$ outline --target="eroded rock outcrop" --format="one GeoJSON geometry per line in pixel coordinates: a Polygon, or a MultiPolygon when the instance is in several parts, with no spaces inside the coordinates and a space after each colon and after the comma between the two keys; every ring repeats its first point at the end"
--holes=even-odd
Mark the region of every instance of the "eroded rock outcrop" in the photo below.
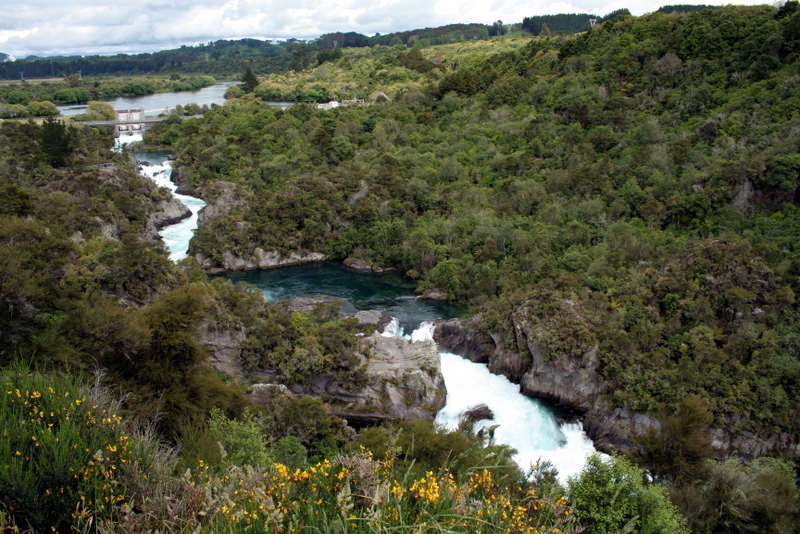
{"type": "Polygon", "coordinates": [[[309,395],[321,398],[330,404],[332,413],[355,423],[373,423],[383,420],[412,419],[418,418],[432,420],[446,402],[446,388],[442,374],[439,353],[433,341],[429,340],[412,342],[401,337],[388,337],[376,333],[361,340],[362,360],[366,366],[367,384],[358,391],[347,390],[326,376],[314,375],[304,384],[295,384],[290,389],[295,395],[309,395]]]}
{"type": "Polygon", "coordinates": [[[209,272],[220,272],[226,270],[245,270],[266,269],[308,263],[326,261],[327,255],[315,252],[304,254],[294,252],[285,257],[278,251],[265,251],[260,248],[255,248],[251,256],[242,257],[229,251],[223,251],[221,263],[201,253],[195,254],[194,258],[203,269],[209,272]]]}
{"type": "Polygon", "coordinates": [[[591,325],[577,304],[570,300],[566,299],[552,306],[551,313],[543,318],[524,305],[514,313],[513,320],[518,346],[530,354],[531,366],[524,374],[520,383],[522,392],[527,395],[552,401],[565,408],[582,412],[590,411],[598,397],[611,391],[611,385],[602,380],[597,372],[600,365],[599,352],[599,341],[594,334],[591,325]]]}
{"type": "Polygon", "coordinates": [[[191,217],[192,213],[190,209],[177,198],[171,195],[169,197],[158,201],[153,204],[153,209],[148,217],[147,230],[147,235],[152,239],[159,239],[157,232],[166,226],[177,223],[187,218],[191,217]]]}
{"type": "Polygon", "coordinates": [[[437,412],[444,406],[446,399],[446,389],[441,370],[440,356],[434,342],[430,340],[412,342],[400,337],[386,337],[376,333],[362,341],[367,368],[367,386],[358,393],[358,401],[352,406],[343,408],[342,412],[351,412],[349,418],[355,417],[352,412],[365,412],[364,408],[372,408],[371,412],[395,419],[404,419],[417,418],[433,420],[437,412]]]}

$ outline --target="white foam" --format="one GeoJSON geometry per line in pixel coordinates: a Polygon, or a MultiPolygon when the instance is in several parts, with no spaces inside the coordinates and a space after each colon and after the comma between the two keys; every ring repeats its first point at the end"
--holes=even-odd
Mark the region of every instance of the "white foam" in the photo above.
{"type": "Polygon", "coordinates": [[[429,340],[433,340],[434,322],[427,321],[420,324],[420,326],[409,335],[405,336],[413,342],[429,340]]]}
{"type": "MultiPolygon", "coordinates": [[[[446,406],[437,414],[436,423],[448,429],[456,429],[464,411],[480,404],[486,404],[494,415],[494,419],[477,423],[475,429],[484,428],[484,432],[496,425],[494,436],[495,443],[509,445],[518,451],[513,458],[524,471],[544,460],[549,461],[558,471],[560,480],[565,483],[567,478],[578,474],[585,464],[587,457],[595,452],[592,442],[586,436],[579,422],[559,425],[553,413],[541,402],[521,394],[518,385],[511,382],[505,377],[491,373],[485,364],[477,364],[451,353],[441,352],[441,366],[447,389],[446,406]]],[[[408,337],[412,340],[432,339],[433,323],[424,323],[408,337]]]]}
{"type": "Polygon", "coordinates": [[[397,318],[392,317],[390,323],[385,326],[381,336],[388,337],[395,337],[402,336],[403,331],[397,318]]]}
{"type": "Polygon", "coordinates": [[[192,216],[179,222],[160,229],[159,234],[170,252],[169,258],[173,261],[180,261],[188,256],[189,243],[197,227],[199,211],[207,204],[201,199],[176,193],[177,186],[171,180],[172,165],[168,160],[161,164],[152,164],[141,168],[141,174],[151,179],[160,187],[165,187],[191,210],[192,216]]]}

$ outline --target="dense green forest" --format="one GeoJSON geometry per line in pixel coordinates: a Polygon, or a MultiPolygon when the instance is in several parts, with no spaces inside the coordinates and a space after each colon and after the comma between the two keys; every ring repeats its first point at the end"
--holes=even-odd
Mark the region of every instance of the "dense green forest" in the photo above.
{"type": "MultiPolygon", "coordinates": [[[[487,329],[499,330],[513,344],[512,313],[522,302],[536,302],[536,314],[547,314],[552,303],[570,297],[589,324],[576,333],[584,343],[598,342],[603,354],[601,371],[614,385],[614,401],[637,410],[654,410],[660,402],[674,405],[688,394],[702,395],[720,421],[748,431],[798,432],[794,384],[799,369],[795,345],[796,237],[797,139],[796,51],[800,16],[785,9],[760,7],[618,18],[576,38],[534,39],[522,49],[445,72],[434,68],[424,89],[397,94],[391,103],[323,111],[302,104],[280,112],[247,98],[207,113],[204,120],[160,125],[149,138],[174,149],[178,163],[197,186],[223,179],[239,184],[247,202],[238,209],[199,228],[191,250],[219,261],[224,250],[246,257],[254,250],[322,251],[336,258],[355,256],[380,265],[398,267],[419,279],[420,290],[438,288],[483,312],[487,329]],[[368,194],[356,202],[352,196],[366,184],[368,194]]],[[[553,346],[571,346],[557,330],[551,334],[553,346]]],[[[346,56],[336,61],[340,69],[358,69],[346,56]]],[[[402,52],[391,72],[404,73],[402,52]]]]}
{"type": "Polygon", "coordinates": [[[15,426],[0,437],[0,509],[0,525],[24,528],[158,530],[297,531],[305,524],[321,531],[642,532],[798,532],[796,383],[800,375],[797,293],[800,271],[797,194],[800,171],[800,4],[616,16],[580,34],[427,47],[355,47],[292,75],[257,69],[256,87],[195,119],[169,118],[148,132],[144,144],[174,151],[176,175],[210,203],[230,203],[199,227],[190,250],[220,264],[224,253],[247,258],[258,248],[288,253],[322,252],[335,259],[356,258],[415,277],[420,292],[437,289],[472,308],[480,328],[526,358],[533,358],[522,324],[536,325],[542,357],[556,363],[597,347],[597,376],[612,407],[654,415],[660,425],[637,436],[638,449],[631,458],[591,459],[582,474],[563,486],[545,464],[524,475],[509,462],[510,451],[475,436],[468,427],[447,433],[419,420],[369,428],[355,435],[318,400],[299,396],[258,409],[243,394],[249,382],[212,372],[197,329],[202,326],[244,333],[243,363],[274,368],[287,385],[318,372],[355,386],[363,379],[349,349],[355,326],[325,308],[303,315],[267,304],[254,289],[208,278],[191,259],[174,266],[159,243],[147,239],[154,205],[167,196],[138,175],[127,155],[111,151],[111,137],[97,129],[5,120],[0,126],[0,358],[5,391],[0,411],[15,426]],[[367,103],[326,110],[302,103],[280,111],[260,101],[278,92],[366,97],[367,103]],[[708,428],[721,428],[766,444],[744,458],[718,458],[708,428]],[[65,456],[77,462],[75,477],[58,478],[65,456]]]}

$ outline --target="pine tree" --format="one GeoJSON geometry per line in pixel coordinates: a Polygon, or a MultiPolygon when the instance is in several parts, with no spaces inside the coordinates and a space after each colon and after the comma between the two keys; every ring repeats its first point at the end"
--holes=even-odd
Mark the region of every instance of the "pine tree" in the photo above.
{"type": "Polygon", "coordinates": [[[254,73],[250,67],[248,67],[243,76],[242,81],[243,82],[242,86],[246,94],[247,93],[253,93],[257,86],[259,82],[257,77],[254,73]]]}

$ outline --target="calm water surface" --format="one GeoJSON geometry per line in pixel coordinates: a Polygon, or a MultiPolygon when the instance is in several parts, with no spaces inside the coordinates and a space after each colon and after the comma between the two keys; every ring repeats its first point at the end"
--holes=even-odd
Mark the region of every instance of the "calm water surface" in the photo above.
{"type": "Polygon", "coordinates": [[[448,319],[463,315],[467,311],[445,302],[417,299],[414,291],[416,282],[397,272],[379,273],[357,273],[336,262],[323,262],[268,270],[226,273],[222,275],[235,283],[242,281],[259,287],[271,303],[289,298],[319,294],[325,294],[345,299],[351,303],[356,310],[378,310],[397,319],[406,334],[412,332],[423,322],[439,318],[448,319]]]}
{"type": "MultiPolygon", "coordinates": [[[[223,82],[195,91],[190,91],[159,93],[138,97],[120,97],[106,102],[111,105],[117,110],[134,109],[144,109],[147,115],[156,115],[169,108],[174,108],[178,105],[185,106],[189,104],[208,105],[214,104],[223,105],[225,101],[224,95],[228,88],[239,82],[223,82]]],[[[63,116],[73,116],[83,113],[87,110],[87,105],[70,105],[68,106],[57,106],[63,116]]]]}

